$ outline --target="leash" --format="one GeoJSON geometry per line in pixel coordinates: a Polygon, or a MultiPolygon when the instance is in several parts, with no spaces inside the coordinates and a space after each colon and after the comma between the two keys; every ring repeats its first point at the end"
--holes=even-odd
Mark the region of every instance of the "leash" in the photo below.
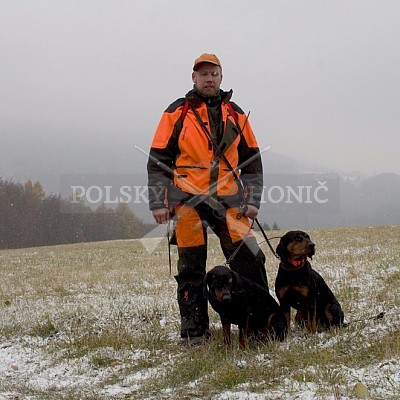
{"type": "MultiPolygon", "coordinates": [[[[241,205],[244,206],[246,201],[245,196],[245,189],[243,183],[238,174],[229,161],[223,152],[219,147],[217,143],[213,138],[211,133],[208,129],[195,107],[191,103],[190,106],[196,119],[202,130],[207,139],[212,146],[216,155],[223,161],[231,172],[238,187],[239,193],[241,200],[241,205]]],[[[218,158],[215,156],[213,163],[218,162],[218,158]]],[[[237,126],[241,133],[242,131],[238,125],[237,126]]],[[[244,127],[247,122],[247,117],[244,125],[244,127]]]]}
{"type": "MultiPolygon", "coordinates": [[[[245,197],[245,189],[242,181],[236,171],[232,166],[223,152],[213,138],[211,133],[207,128],[196,109],[191,103],[187,101],[184,108],[186,108],[185,113],[186,114],[189,107],[191,108],[203,132],[212,146],[216,154],[227,166],[231,172],[238,187],[240,196],[241,198],[240,211],[237,217],[238,219],[247,212],[247,207],[245,197]]],[[[269,247],[276,258],[281,259],[275,252],[258,220],[253,219],[248,231],[239,245],[224,264],[227,265],[232,261],[244,243],[254,226],[254,222],[255,220],[264,237],[269,247]]],[[[171,276],[172,271],[171,260],[170,226],[168,221],[167,233],[168,247],[169,271],[171,276]]],[[[239,130],[239,134],[242,134],[244,128],[247,124],[250,112],[249,112],[245,120],[243,127],[241,129],[236,119],[233,114],[236,126],[239,130]]],[[[232,108],[228,107],[230,114],[232,108]]],[[[214,162],[218,160],[215,158],[214,162]]]]}
{"type": "Polygon", "coordinates": [[[234,258],[239,251],[241,247],[245,242],[250,233],[253,228],[254,224],[254,220],[253,220],[247,232],[239,245],[226,261],[221,265],[227,266],[231,263],[234,258]]]}
{"type": "MultiPolygon", "coordinates": [[[[256,222],[264,238],[267,243],[268,246],[275,257],[276,258],[280,260],[280,256],[276,253],[270,242],[270,240],[267,236],[264,230],[259,222],[257,218],[254,221],[256,222]]],[[[273,239],[275,238],[270,238],[273,239]]],[[[278,238],[277,236],[276,238],[278,238]]]]}
{"type": "MultiPolygon", "coordinates": [[[[241,241],[239,245],[230,256],[222,265],[228,266],[237,254],[242,246],[245,242],[250,233],[253,228],[254,224],[254,220],[252,220],[252,222],[248,230],[241,241]]],[[[171,230],[170,225],[171,219],[169,222],[168,220],[167,231],[168,255],[169,270],[169,274],[171,277],[172,270],[171,249],[171,230]]]]}
{"type": "Polygon", "coordinates": [[[170,240],[171,242],[170,228],[170,224],[171,220],[168,221],[167,230],[167,235],[168,251],[168,255],[169,271],[169,275],[170,277],[172,273],[172,269],[171,252],[171,245],[170,240]]]}
{"type": "Polygon", "coordinates": [[[376,320],[383,319],[385,314],[385,312],[383,311],[376,315],[368,317],[355,320],[350,321],[346,323],[343,323],[342,326],[345,327],[349,326],[351,324],[359,322],[364,322],[370,320],[376,320]]]}
{"type": "MultiPolygon", "coordinates": [[[[376,315],[368,317],[350,321],[341,325],[344,327],[346,327],[350,325],[358,322],[362,322],[370,320],[379,320],[384,318],[385,312],[386,311],[383,311],[376,315]]],[[[265,232],[262,227],[257,218],[253,220],[253,224],[255,220],[261,232],[271,251],[276,258],[280,260],[280,258],[275,251],[272,246],[270,242],[270,240],[265,233],[265,232]]],[[[276,238],[274,237],[275,238],[270,238],[272,239],[276,238]]]]}
{"type": "MultiPolygon", "coordinates": [[[[232,261],[239,251],[241,247],[245,242],[250,233],[254,226],[256,222],[268,246],[275,257],[280,260],[279,255],[275,251],[272,246],[270,240],[267,236],[264,230],[259,222],[257,218],[252,220],[252,222],[247,232],[239,245],[226,261],[223,265],[227,266],[232,261]]],[[[170,231],[171,233],[170,226],[170,221],[168,221],[167,230],[168,255],[169,271],[170,277],[172,272],[171,248],[171,244],[170,242],[171,238],[170,231]]],[[[274,237],[270,239],[281,238],[279,237],[274,237]]]]}

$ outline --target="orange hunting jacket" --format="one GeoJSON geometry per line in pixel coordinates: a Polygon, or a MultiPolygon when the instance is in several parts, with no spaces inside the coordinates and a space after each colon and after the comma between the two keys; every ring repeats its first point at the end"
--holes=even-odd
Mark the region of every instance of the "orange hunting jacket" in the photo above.
{"type": "MultiPolygon", "coordinates": [[[[210,111],[206,103],[207,99],[202,99],[193,88],[186,96],[175,101],[163,113],[157,128],[152,142],[147,166],[148,172],[149,204],[151,210],[167,206],[166,196],[171,192],[178,190],[190,195],[211,196],[221,201],[228,200],[230,205],[239,205],[239,187],[230,169],[222,159],[216,153],[210,141],[200,125],[191,107],[196,109],[206,127],[211,127],[210,111]],[[184,117],[182,112],[187,99],[190,105],[184,117]]],[[[220,117],[222,121],[220,137],[215,139],[219,147],[233,168],[240,168],[237,172],[245,188],[246,202],[259,207],[263,184],[261,159],[257,142],[246,116],[243,112],[235,103],[231,102],[231,108],[227,105],[232,95],[232,91],[226,92],[220,90],[219,101],[221,109],[220,117]],[[232,108],[237,115],[232,115],[232,108]]],[[[212,135],[214,131],[209,129],[212,135]]]]}

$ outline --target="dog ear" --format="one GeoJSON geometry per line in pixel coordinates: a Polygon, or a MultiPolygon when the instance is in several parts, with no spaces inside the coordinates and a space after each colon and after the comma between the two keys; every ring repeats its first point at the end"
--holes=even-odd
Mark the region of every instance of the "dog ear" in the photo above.
{"type": "Polygon", "coordinates": [[[312,260],[312,258],[315,254],[315,245],[311,240],[310,236],[306,234],[308,236],[306,236],[310,242],[310,250],[307,256],[312,260]]]}
{"type": "Polygon", "coordinates": [[[282,237],[277,247],[276,248],[276,252],[278,256],[282,259],[288,258],[287,257],[287,250],[285,244],[284,246],[284,242],[283,237],[282,237]]]}

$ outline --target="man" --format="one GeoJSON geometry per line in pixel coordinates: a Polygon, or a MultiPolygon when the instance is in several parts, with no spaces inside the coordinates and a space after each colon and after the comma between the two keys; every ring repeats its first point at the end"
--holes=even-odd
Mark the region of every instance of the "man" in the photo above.
{"type": "Polygon", "coordinates": [[[208,305],[203,293],[203,281],[206,271],[207,247],[207,227],[211,228],[219,238],[222,250],[232,269],[268,289],[264,255],[258,246],[252,231],[250,220],[257,217],[263,185],[261,160],[258,145],[246,116],[236,104],[230,101],[233,91],[226,92],[220,89],[223,75],[220,60],[213,54],[203,54],[195,60],[192,74],[193,88],[186,96],[175,101],[163,113],[152,142],[148,164],[149,204],[155,221],[160,224],[166,223],[174,215],[175,227],[175,237],[178,250],[177,298],[181,317],[181,338],[194,345],[209,337],[208,305]]]}

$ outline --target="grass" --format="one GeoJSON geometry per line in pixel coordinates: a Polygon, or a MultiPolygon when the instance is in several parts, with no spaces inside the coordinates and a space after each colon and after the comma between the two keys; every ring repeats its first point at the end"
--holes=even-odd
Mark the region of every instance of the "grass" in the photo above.
{"type": "MultiPolygon", "coordinates": [[[[317,229],[309,232],[317,247],[313,265],[325,278],[341,302],[348,320],[353,322],[346,328],[312,335],[294,326],[284,343],[253,343],[244,351],[239,349],[237,329],[233,331],[234,348],[228,350],[223,346],[219,316],[210,308],[212,340],[202,347],[185,347],[178,344],[179,314],[176,302],[176,281],[169,274],[165,238],[150,255],[145,248],[146,240],[116,241],[0,251],[0,356],[3,360],[0,370],[0,399],[18,398],[43,399],[236,399],[254,398],[265,399],[355,399],[354,389],[358,381],[365,385],[370,399],[396,399],[400,388],[399,366],[400,344],[400,297],[398,291],[400,276],[400,226],[317,229]],[[368,319],[382,311],[387,312],[382,320],[368,319]]],[[[278,263],[266,246],[261,244],[267,258],[267,271],[272,291],[278,263]]],[[[224,261],[216,239],[210,237],[209,268],[224,261]]],[[[175,266],[177,251],[173,249],[173,261],[175,266]]]]}

